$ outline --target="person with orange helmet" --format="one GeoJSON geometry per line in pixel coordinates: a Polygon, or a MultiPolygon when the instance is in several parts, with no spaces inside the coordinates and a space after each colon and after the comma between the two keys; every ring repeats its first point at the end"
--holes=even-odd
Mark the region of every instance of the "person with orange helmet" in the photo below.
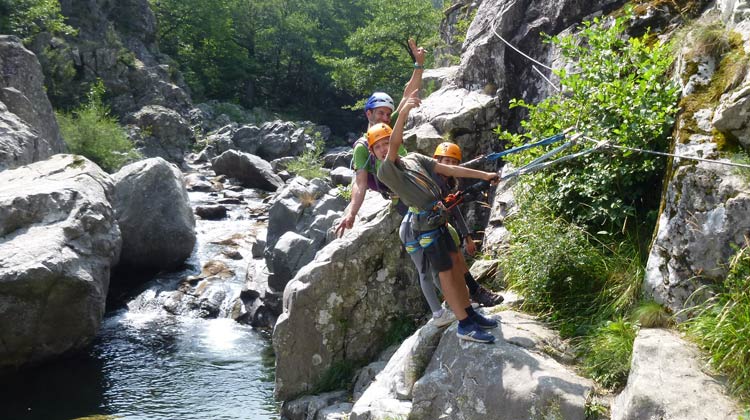
{"type": "MultiPolygon", "coordinates": [[[[355,142],[352,161],[352,167],[355,171],[355,177],[352,187],[350,204],[347,209],[336,230],[336,236],[342,236],[345,230],[353,227],[355,219],[364,200],[365,194],[368,189],[380,192],[384,197],[393,199],[400,213],[405,214],[406,208],[402,205],[398,205],[398,200],[392,196],[391,191],[377,179],[375,175],[380,164],[370,152],[366,134],[355,142]]],[[[394,107],[394,101],[389,95],[383,92],[375,92],[366,100],[364,109],[368,122],[368,129],[378,123],[393,124],[405,102],[407,93],[421,88],[422,78],[426,49],[417,46],[413,38],[408,39],[409,47],[415,60],[414,69],[411,77],[405,88],[403,95],[398,107],[394,107]]],[[[401,155],[406,155],[406,150],[403,146],[398,150],[401,155]]]]}
{"type": "Polygon", "coordinates": [[[377,172],[377,178],[397,194],[406,205],[410,206],[408,215],[412,230],[429,262],[438,275],[443,292],[448,304],[458,321],[457,335],[460,339],[488,343],[494,342],[495,337],[485,330],[496,328],[498,322],[475,311],[470,304],[468,290],[462,278],[463,273],[459,264],[456,245],[448,232],[447,226],[447,213],[441,201],[443,195],[440,187],[434,180],[435,176],[478,178],[493,182],[499,178],[495,172],[485,172],[457,166],[444,165],[424,155],[412,153],[402,157],[398,152],[403,140],[404,127],[410,111],[421,103],[417,90],[413,90],[408,96],[392,130],[387,124],[381,123],[372,126],[368,131],[368,144],[372,153],[382,162],[377,172]]]}
{"type": "MultiPolygon", "coordinates": [[[[399,236],[407,252],[418,270],[418,275],[422,292],[432,312],[432,321],[435,326],[440,327],[450,324],[455,320],[453,313],[442,306],[436,290],[440,289],[439,280],[435,278],[434,273],[410,225],[410,221],[407,214],[399,229],[399,236]]],[[[462,253],[458,252],[458,259],[461,270],[472,301],[477,303],[481,306],[490,307],[498,305],[504,300],[502,296],[491,291],[478,284],[468,269],[462,253]]],[[[461,244],[465,239],[465,249],[468,254],[473,256],[477,249],[470,236],[468,227],[459,208],[456,206],[449,209],[450,223],[445,225],[457,248],[461,248],[461,244]]],[[[462,159],[461,149],[457,144],[446,142],[438,145],[432,157],[440,163],[448,165],[458,165],[462,159]]],[[[444,198],[456,190],[458,184],[456,178],[437,175],[434,179],[440,187],[444,198]]]]}

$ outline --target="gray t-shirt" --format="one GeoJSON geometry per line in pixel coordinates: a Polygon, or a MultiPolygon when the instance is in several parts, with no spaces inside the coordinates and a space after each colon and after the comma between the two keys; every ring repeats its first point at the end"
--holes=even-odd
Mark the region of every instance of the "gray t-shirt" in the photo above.
{"type": "Polygon", "coordinates": [[[441,197],[441,189],[434,180],[434,170],[436,161],[426,156],[416,153],[410,153],[392,162],[387,160],[383,161],[377,173],[378,179],[396,193],[403,202],[409,206],[424,210],[430,210],[441,197]]]}
{"type": "Polygon", "coordinates": [[[426,211],[427,214],[415,214],[412,220],[412,225],[415,230],[422,231],[433,229],[445,223],[445,211],[438,215],[429,214],[441,198],[441,189],[434,179],[435,174],[434,169],[437,162],[429,157],[415,153],[409,153],[406,157],[399,158],[396,162],[384,161],[381,165],[377,174],[379,180],[393,191],[407,205],[421,211],[426,211]]]}

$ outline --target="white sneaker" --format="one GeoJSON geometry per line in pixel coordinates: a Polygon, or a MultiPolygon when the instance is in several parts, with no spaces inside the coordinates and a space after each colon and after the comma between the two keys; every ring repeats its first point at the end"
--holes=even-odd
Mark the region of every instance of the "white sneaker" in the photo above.
{"type": "Polygon", "coordinates": [[[432,320],[436,327],[440,327],[447,326],[457,319],[456,318],[452,311],[444,308],[445,309],[441,309],[439,316],[433,315],[432,320]]]}

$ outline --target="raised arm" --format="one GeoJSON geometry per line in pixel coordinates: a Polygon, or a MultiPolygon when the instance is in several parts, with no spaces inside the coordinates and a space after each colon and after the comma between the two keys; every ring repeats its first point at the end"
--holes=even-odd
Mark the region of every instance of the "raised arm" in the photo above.
{"type": "Polygon", "coordinates": [[[414,90],[407,96],[402,108],[394,125],[392,133],[390,137],[388,151],[385,159],[394,163],[398,158],[398,152],[399,148],[403,142],[403,136],[404,128],[410,112],[412,108],[417,107],[421,104],[421,100],[418,95],[418,90],[414,90]]]}
{"type": "Polygon", "coordinates": [[[417,91],[421,88],[423,72],[424,72],[424,65],[426,50],[422,47],[417,47],[415,40],[413,38],[409,38],[408,43],[410,50],[411,50],[415,60],[415,67],[411,77],[406,86],[400,102],[395,111],[400,113],[405,103],[410,92],[417,91]]]}

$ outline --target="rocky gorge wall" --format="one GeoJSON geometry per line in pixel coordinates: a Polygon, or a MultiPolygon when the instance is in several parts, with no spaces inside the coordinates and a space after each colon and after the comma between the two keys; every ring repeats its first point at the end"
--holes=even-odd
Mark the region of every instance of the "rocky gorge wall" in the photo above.
{"type": "MultiPolygon", "coordinates": [[[[455,340],[455,331],[436,332],[429,322],[394,351],[360,371],[353,382],[353,402],[347,402],[347,392],[305,397],[284,403],[283,418],[348,418],[365,419],[413,418],[589,418],[582,412],[604,406],[612,419],[638,419],[647,417],[682,418],[735,418],[740,412],[736,401],[728,397],[722,381],[702,372],[700,352],[692,344],[668,330],[641,329],[635,341],[630,376],[623,392],[600,398],[586,390],[587,381],[571,377],[552,379],[545,361],[531,361],[534,356],[549,357],[568,369],[565,345],[554,332],[542,328],[535,337],[526,335],[534,322],[510,311],[490,314],[501,321],[498,344],[490,348],[455,340]],[[544,377],[549,387],[526,388],[537,374],[544,377]],[[562,392],[577,389],[586,401],[577,407],[576,398],[562,392]],[[522,403],[522,395],[535,396],[522,403]],[[518,360],[510,354],[520,350],[518,360]],[[529,371],[532,378],[518,376],[529,371]],[[518,321],[523,332],[515,330],[518,321]]],[[[430,154],[437,143],[450,139],[460,144],[469,155],[499,148],[489,130],[498,124],[511,126],[518,117],[501,111],[509,98],[520,97],[532,103],[550,93],[547,85],[532,73],[528,63],[491,34],[494,21],[502,14],[496,30],[512,43],[542,62],[553,63],[557,54],[540,45],[537,29],[554,35],[590,16],[611,11],[627,2],[533,2],[497,0],[481,2],[462,49],[461,65],[426,71],[426,84],[437,89],[425,92],[424,104],[409,119],[409,149],[430,154]]],[[[644,280],[646,293],[678,312],[686,299],[704,281],[722,281],[724,264],[747,232],[745,196],[749,185],[736,171],[718,165],[675,159],[664,188],[663,209],[644,280]]],[[[719,103],[700,107],[679,122],[673,151],[698,157],[725,158],[715,133],[723,132],[742,143],[746,136],[745,73],[723,92],[719,103]],[[698,127],[685,133],[682,127],[698,127]]],[[[682,6],[704,9],[708,19],[717,19],[741,34],[746,48],[748,37],[742,33],[748,2],[722,1],[709,5],[701,1],[682,6]]],[[[510,187],[496,193],[491,218],[494,227],[486,232],[484,247],[500,249],[508,236],[502,222],[512,209],[514,201],[510,187]]],[[[672,9],[644,2],[633,31],[659,27],[670,32],[686,22],[672,9]]],[[[681,67],[681,79],[709,84],[714,70],[685,75],[685,68],[713,68],[692,55],[700,64],[681,67]]],[[[281,371],[280,382],[289,377],[281,371]]]]}
{"type": "Polygon", "coordinates": [[[66,148],[53,113],[52,107],[45,91],[42,69],[35,55],[24,47],[17,37],[0,35],[0,170],[12,168],[45,159],[54,154],[64,152],[66,148]]]}

